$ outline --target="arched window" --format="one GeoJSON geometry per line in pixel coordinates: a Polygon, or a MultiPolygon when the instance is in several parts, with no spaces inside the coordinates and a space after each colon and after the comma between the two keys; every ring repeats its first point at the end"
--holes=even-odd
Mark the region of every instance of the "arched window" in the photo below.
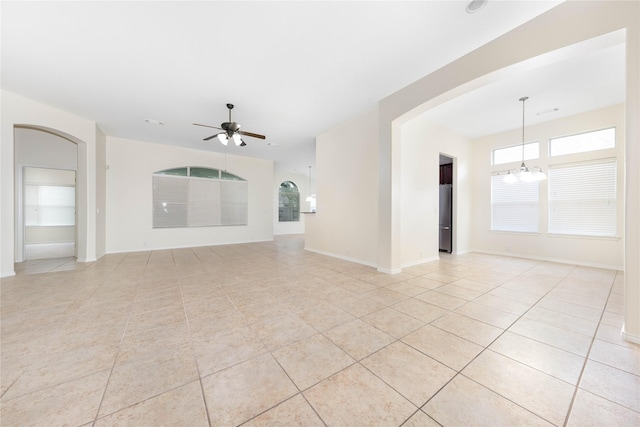
{"type": "Polygon", "coordinates": [[[300,208],[300,194],[297,185],[290,181],[285,181],[281,183],[279,190],[279,222],[295,221],[299,221],[300,208]]]}

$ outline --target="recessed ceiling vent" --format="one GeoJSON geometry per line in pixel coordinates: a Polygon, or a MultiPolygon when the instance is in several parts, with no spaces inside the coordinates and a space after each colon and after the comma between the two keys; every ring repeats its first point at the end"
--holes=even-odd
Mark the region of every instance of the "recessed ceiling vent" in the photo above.
{"type": "Polygon", "coordinates": [[[536,113],[539,116],[545,115],[551,113],[553,113],[559,111],[559,108],[555,107],[556,108],[552,108],[540,111],[536,113]]]}
{"type": "Polygon", "coordinates": [[[468,4],[466,8],[467,13],[474,13],[480,10],[485,7],[488,1],[486,0],[473,0],[468,3],[468,4]]]}
{"type": "Polygon", "coordinates": [[[163,121],[154,119],[146,118],[145,121],[146,122],[150,124],[159,125],[164,125],[164,123],[163,121]]]}

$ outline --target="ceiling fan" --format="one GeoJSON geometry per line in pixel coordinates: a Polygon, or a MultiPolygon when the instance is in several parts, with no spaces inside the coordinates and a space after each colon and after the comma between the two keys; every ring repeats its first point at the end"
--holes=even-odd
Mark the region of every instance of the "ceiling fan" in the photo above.
{"type": "Polygon", "coordinates": [[[236,146],[246,146],[246,143],[242,140],[241,136],[247,136],[262,139],[267,138],[263,135],[239,130],[241,125],[231,120],[231,111],[234,107],[234,105],[229,103],[226,105],[229,110],[229,121],[223,123],[218,127],[203,124],[193,123],[194,125],[217,129],[223,131],[205,138],[202,140],[207,141],[216,137],[225,147],[231,139],[234,142],[236,146]]]}

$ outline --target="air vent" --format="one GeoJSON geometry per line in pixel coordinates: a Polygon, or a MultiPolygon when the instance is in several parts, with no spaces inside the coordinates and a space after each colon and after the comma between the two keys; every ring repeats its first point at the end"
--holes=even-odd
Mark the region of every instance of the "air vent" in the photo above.
{"type": "Polygon", "coordinates": [[[146,123],[157,125],[164,125],[164,122],[159,120],[153,119],[146,118],[148,119],[144,119],[146,123]]]}

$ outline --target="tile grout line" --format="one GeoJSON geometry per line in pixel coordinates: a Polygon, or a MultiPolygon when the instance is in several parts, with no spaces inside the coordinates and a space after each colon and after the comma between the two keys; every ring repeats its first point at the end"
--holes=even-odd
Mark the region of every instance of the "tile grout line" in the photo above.
{"type": "MultiPolygon", "coordinates": [[[[94,420],[92,425],[95,426],[98,420],[100,419],[136,405],[158,396],[164,392],[149,397],[137,402],[131,404],[104,415],[103,417],[99,417],[100,410],[102,406],[108,387],[108,385],[116,365],[123,341],[128,336],[138,335],[137,334],[127,335],[126,331],[128,327],[130,319],[133,315],[133,309],[135,302],[138,298],[139,292],[140,282],[136,282],[136,294],[133,299],[133,301],[129,307],[129,312],[127,316],[127,321],[125,325],[124,330],[119,342],[118,351],[116,354],[102,397],[94,420]]],[[[151,259],[151,255],[153,251],[149,251],[149,255],[144,263],[145,267],[145,272],[149,267],[149,260],[151,259]]],[[[182,385],[166,391],[170,391],[184,385],[183,383],[182,385]]],[[[144,284],[144,274],[142,282],[144,284]]]]}
{"type": "MultiPolygon", "coordinates": [[[[204,388],[202,381],[202,377],[199,366],[197,357],[193,345],[193,341],[191,337],[191,331],[189,319],[186,309],[184,299],[184,295],[182,289],[182,285],[179,279],[177,282],[181,300],[182,308],[187,328],[187,332],[189,340],[189,346],[193,353],[193,358],[197,373],[198,379],[206,416],[209,427],[212,427],[212,425],[210,417],[205,393],[204,388]]],[[[175,265],[175,255],[174,257],[174,267],[175,265]]],[[[197,257],[195,253],[196,258],[201,259],[197,257]]],[[[173,256],[173,249],[172,254],[173,256]]]]}
{"type": "MultiPolygon", "coordinates": [[[[457,373],[448,381],[419,408],[425,412],[427,412],[422,409],[449,384],[457,377],[460,375],[472,381],[486,389],[502,397],[528,412],[546,421],[544,418],[528,409],[523,407],[510,399],[491,389],[484,385],[479,383],[463,374],[462,371],[468,367],[472,363],[482,354],[487,350],[492,351],[488,348],[503,335],[517,322],[522,318],[540,301],[547,295],[572,272],[577,268],[574,266],[571,271],[564,275],[560,281],[552,288],[539,298],[534,304],[515,320],[500,334],[486,346],[481,351],[459,370],[454,370],[457,373]]],[[[516,360],[517,362],[536,370],[537,371],[542,372],[535,368],[516,360]]],[[[536,267],[534,266],[524,272],[529,271],[536,267]]],[[[458,338],[464,339],[462,336],[458,338]]],[[[458,337],[457,335],[453,334],[454,336],[458,337]]],[[[499,284],[496,288],[500,286],[499,284]]]]}
{"type": "MultiPolygon", "coordinates": [[[[236,304],[223,287],[221,288],[226,297],[237,311],[247,323],[247,325],[255,335],[267,351],[267,352],[255,356],[243,361],[241,361],[218,371],[219,372],[226,370],[245,362],[253,360],[268,353],[277,364],[298,391],[297,393],[257,414],[242,422],[238,425],[243,425],[252,420],[298,395],[302,396],[325,426],[328,425],[317,412],[315,408],[310,404],[299,387],[280,363],[273,353],[273,351],[264,341],[261,336],[257,333],[253,327],[253,323],[249,322],[245,315],[241,312],[236,304]]],[[[287,314],[292,314],[299,318],[310,327],[318,334],[322,333],[316,329],[294,313],[293,314],[289,308],[287,314]]],[[[306,337],[292,342],[279,348],[283,348],[301,341],[310,337],[306,337]]],[[[283,315],[272,319],[268,319],[263,322],[267,322],[286,316],[287,315],[283,315]]],[[[214,372],[209,375],[214,375],[216,372],[214,372]]],[[[209,425],[211,427],[211,423],[209,419],[209,425]]],[[[207,411],[207,417],[209,418],[209,415],[207,411]]],[[[254,322],[257,323],[263,323],[261,322],[254,322]]]]}
{"type": "MultiPolygon", "coordinates": [[[[336,375],[354,365],[358,364],[371,373],[383,382],[388,385],[388,384],[365,366],[362,363],[362,361],[367,359],[367,358],[389,346],[397,342],[397,341],[401,341],[404,345],[409,345],[400,340],[403,338],[398,338],[392,337],[396,339],[395,340],[361,359],[356,361],[348,366],[333,374],[328,377],[321,380],[312,385],[306,389],[302,391],[295,383],[293,383],[296,387],[298,389],[298,393],[297,393],[275,405],[269,408],[257,415],[248,420],[243,422],[243,424],[248,422],[253,419],[262,414],[269,411],[274,408],[294,398],[300,393],[307,403],[312,409],[323,423],[324,422],[315,409],[306,398],[304,395],[304,391],[316,386],[318,384],[330,377],[336,375]]],[[[471,363],[485,351],[490,346],[506,332],[510,330],[508,329],[513,326],[517,322],[526,316],[526,314],[538,304],[542,298],[546,296],[560,285],[563,281],[570,273],[567,273],[563,278],[541,297],[522,314],[518,317],[508,326],[492,341],[486,346],[482,346],[484,347],[478,355],[477,355],[459,371],[456,371],[454,377],[460,374],[465,378],[469,378],[469,380],[478,383],[472,379],[466,376],[462,371],[471,363]]],[[[581,381],[587,362],[593,346],[597,338],[597,334],[601,327],[603,318],[606,314],[607,304],[606,304],[600,314],[600,319],[595,329],[595,332],[593,333],[590,346],[581,370],[578,381],[574,388],[574,392],[570,407],[568,412],[565,418],[565,425],[567,424],[570,414],[572,410],[573,404],[576,397],[580,381],[581,381]]],[[[117,354],[116,352],[116,357],[109,373],[109,377],[105,386],[97,412],[96,417],[93,422],[93,425],[95,425],[99,419],[98,418],[99,413],[103,403],[103,401],[108,392],[107,387],[108,387],[108,383],[111,379],[111,377],[114,371],[115,365],[120,354],[121,350],[121,346],[125,338],[125,334],[123,333],[120,338],[120,344],[117,354]]],[[[181,299],[183,306],[184,316],[187,321],[187,325],[189,336],[189,341],[192,347],[193,343],[190,336],[190,327],[186,311],[185,301],[181,282],[178,284],[180,291],[181,299]]],[[[195,358],[195,352],[194,355],[195,360],[196,364],[196,368],[198,369],[198,375],[201,388],[201,392],[203,397],[208,420],[211,426],[211,422],[209,419],[209,414],[208,409],[206,405],[206,400],[202,383],[202,378],[200,375],[199,367],[197,363],[197,358],[195,358]]],[[[284,369],[280,363],[272,353],[277,350],[271,350],[269,347],[265,346],[265,348],[271,355],[276,361],[280,367],[285,373],[292,382],[294,382],[289,375],[284,369]]],[[[135,403],[126,407],[127,408],[134,406],[140,403],[158,396],[170,390],[164,390],[164,391],[144,400],[140,402],[135,403]]],[[[312,262],[310,265],[308,262],[305,262],[305,268],[310,266],[313,268],[317,267],[320,268],[320,263],[316,262],[312,262]]],[[[324,337],[328,339],[321,330],[317,328],[312,326],[309,322],[308,325],[314,329],[317,333],[324,337]]],[[[127,319],[127,323],[125,325],[125,332],[131,317],[131,313],[132,307],[130,304],[129,309],[129,314],[127,319]]],[[[414,415],[421,411],[421,408],[419,408],[408,418],[402,424],[407,423],[414,415]]],[[[422,325],[421,327],[432,324],[434,322],[442,316],[441,316],[436,319],[434,319],[429,322],[422,325]]],[[[429,400],[438,394],[451,380],[445,384],[445,386],[441,387],[429,400]]],[[[177,256],[181,254],[173,252],[172,254],[174,258],[174,267],[176,267],[175,263],[176,259],[176,255],[177,256]]],[[[450,333],[455,336],[468,341],[467,339],[449,331],[444,332],[450,333]]],[[[447,309],[444,315],[450,314],[452,313],[456,313],[456,311],[447,309]]],[[[609,294],[607,298],[608,300],[611,296],[613,287],[609,289],[609,294]]],[[[303,338],[286,345],[291,345],[307,338],[303,338]]],[[[374,312],[382,310],[386,308],[393,308],[392,304],[391,306],[387,306],[378,310],[374,311],[374,312]]],[[[385,286],[378,286],[377,289],[384,289],[391,285],[385,286]]],[[[484,293],[490,292],[494,289],[498,288],[504,284],[499,285],[490,290],[484,293]]],[[[485,309],[499,310],[489,306],[483,306],[487,308],[485,309]]],[[[368,324],[369,323],[361,319],[365,316],[360,316],[355,318],[360,319],[364,322],[368,324]]],[[[138,293],[140,290],[140,283],[135,283],[138,288],[138,293]]],[[[256,337],[264,344],[264,343],[260,337],[256,333],[256,337]]],[[[483,323],[487,323],[480,320],[475,319],[471,318],[471,319],[483,323]]],[[[202,258],[201,260],[196,253],[196,257],[202,264],[202,258]]],[[[115,413],[126,408],[121,408],[113,412],[115,413]]],[[[225,289],[221,287],[221,290],[227,295],[225,289]]],[[[147,264],[151,258],[151,254],[147,259],[147,264]]],[[[371,325],[374,329],[379,329],[377,326],[371,325]]],[[[182,387],[182,385],[177,387],[170,389],[174,390],[177,388],[182,387]]],[[[115,268],[111,270],[111,274],[117,269],[115,268]]],[[[259,250],[255,252],[264,255],[259,250]]],[[[259,278],[256,277],[254,281],[259,281],[259,278]]],[[[445,283],[441,286],[446,286],[450,284],[445,283]]],[[[416,297],[407,296],[407,299],[412,298],[416,297]]],[[[232,366],[238,366],[236,365],[243,362],[239,362],[232,366]]],[[[119,262],[119,264],[123,262],[124,258],[119,262]]],[[[159,265],[156,261],[153,265],[159,265]]],[[[338,346],[338,348],[344,352],[344,350],[338,346]]],[[[392,389],[397,392],[393,387],[389,386],[392,389]]],[[[356,271],[351,274],[358,274],[356,271]]],[[[562,327],[558,327],[564,330],[567,330],[562,327]]],[[[429,289],[424,292],[432,291],[429,289]]],[[[572,271],[576,269],[575,265],[572,271]]],[[[330,339],[329,341],[336,345],[330,339]]],[[[234,306],[238,312],[237,308],[234,304],[234,306]]],[[[434,359],[427,355],[425,356],[434,359]]],[[[528,366],[528,365],[523,363],[523,365],[528,366]]],[[[332,270],[337,272],[339,270],[332,270]]],[[[463,263],[458,265],[464,265],[463,263]]],[[[210,274],[209,271],[209,270],[206,271],[210,274]]],[[[344,273],[340,274],[348,275],[344,273]]],[[[488,390],[492,390],[487,387],[488,390]]],[[[104,416],[111,414],[105,414],[104,416]]],[[[473,302],[474,300],[468,301],[473,302]]],[[[458,313],[459,314],[465,316],[465,315],[458,313]]],[[[106,279],[103,279],[103,283],[104,281],[106,279]]],[[[551,346],[557,348],[559,347],[551,346]]],[[[522,363],[521,361],[517,363],[522,363]]],[[[524,409],[528,411],[525,407],[524,409]]],[[[244,316],[243,314],[243,318],[245,318],[244,316]]],[[[419,352],[423,354],[425,353],[419,352]]],[[[305,319],[300,318],[303,320],[305,319]]],[[[357,279],[360,280],[362,279],[357,279]]],[[[615,279],[614,282],[615,284],[615,279]]],[[[433,326],[436,327],[438,326],[433,326]]],[[[326,333],[326,328],[325,331],[326,333]]],[[[541,342],[543,341],[538,341],[541,342]]],[[[531,368],[534,369],[536,368],[531,368]]],[[[5,392],[6,394],[6,389],[5,392]]]]}
{"type": "MultiPolygon", "coordinates": [[[[131,315],[133,304],[131,304],[128,309],[127,320],[120,339],[118,346],[118,351],[117,351],[112,364],[99,404],[96,410],[96,414],[92,423],[92,426],[95,427],[96,424],[99,418],[100,412],[108,389],[109,383],[113,374],[118,358],[120,354],[122,343],[125,337],[131,315]]],[[[148,258],[145,264],[145,271],[148,267],[148,258]]],[[[136,296],[137,296],[138,289],[136,289],[136,296]]],[[[136,283],[136,288],[140,285],[136,283]]],[[[136,297],[134,297],[134,302],[136,297]]]]}
{"type": "Polygon", "coordinates": [[[568,408],[563,425],[563,427],[567,427],[567,424],[570,418],[580,386],[589,358],[592,349],[596,339],[598,331],[605,313],[608,302],[615,284],[615,279],[618,274],[617,271],[611,283],[608,294],[601,312],[599,321],[592,338],[582,366],[576,384],[573,395],[568,408]]]}

